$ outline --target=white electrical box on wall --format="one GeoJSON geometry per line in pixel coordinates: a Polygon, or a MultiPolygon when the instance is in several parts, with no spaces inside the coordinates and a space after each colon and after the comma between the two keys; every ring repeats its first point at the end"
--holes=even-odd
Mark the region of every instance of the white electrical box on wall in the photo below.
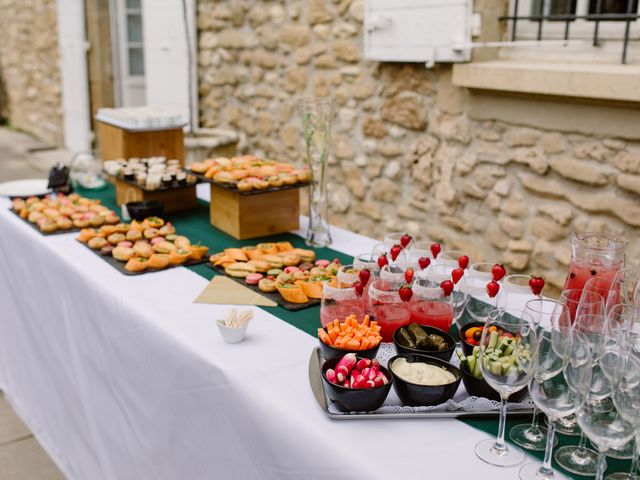
{"type": "Polygon", "coordinates": [[[364,39],[365,58],[378,61],[423,62],[430,64],[437,62],[469,62],[471,54],[472,14],[473,0],[365,0],[364,39]]]}

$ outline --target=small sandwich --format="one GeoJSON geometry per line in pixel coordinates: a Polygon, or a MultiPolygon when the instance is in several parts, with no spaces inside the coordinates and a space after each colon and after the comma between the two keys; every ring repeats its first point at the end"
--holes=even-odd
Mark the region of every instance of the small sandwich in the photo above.
{"type": "Polygon", "coordinates": [[[266,261],[270,264],[270,268],[282,268],[284,265],[282,258],[276,255],[271,254],[267,255],[263,255],[260,259],[266,261]]]}
{"type": "Polygon", "coordinates": [[[302,262],[312,262],[314,261],[316,257],[316,253],[312,250],[299,248],[296,248],[292,250],[293,253],[299,256],[302,262]]]}
{"type": "Polygon", "coordinates": [[[263,254],[277,254],[279,250],[278,249],[275,243],[261,243],[256,246],[261,250],[262,250],[263,254]]]}
{"type": "Polygon", "coordinates": [[[247,263],[250,265],[254,266],[256,270],[256,272],[262,273],[266,273],[267,271],[271,269],[271,265],[268,261],[261,259],[256,259],[252,260],[249,260],[247,263]]]}
{"type": "Polygon", "coordinates": [[[252,273],[256,273],[255,267],[247,263],[241,262],[237,262],[229,265],[225,268],[225,273],[230,276],[237,278],[245,278],[252,273]]]}
{"type": "Polygon", "coordinates": [[[282,258],[283,265],[286,266],[296,266],[301,263],[301,258],[297,255],[290,252],[289,252],[278,255],[282,258]]]}
{"type": "Polygon", "coordinates": [[[242,262],[246,262],[248,259],[244,251],[240,248],[226,248],[224,251],[225,255],[237,261],[242,262]]]}
{"type": "Polygon", "coordinates": [[[307,296],[299,285],[286,283],[287,284],[277,284],[276,287],[278,291],[285,301],[298,304],[305,303],[309,300],[307,296]]]}

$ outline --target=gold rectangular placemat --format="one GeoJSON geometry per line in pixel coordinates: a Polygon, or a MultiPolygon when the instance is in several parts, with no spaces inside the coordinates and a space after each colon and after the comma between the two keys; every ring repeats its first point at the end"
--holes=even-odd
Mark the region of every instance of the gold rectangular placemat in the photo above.
{"type": "Polygon", "coordinates": [[[273,307],[278,305],[271,300],[246,287],[231,279],[221,275],[218,275],[213,277],[207,286],[194,301],[194,303],[217,304],[244,305],[251,305],[273,307]]]}

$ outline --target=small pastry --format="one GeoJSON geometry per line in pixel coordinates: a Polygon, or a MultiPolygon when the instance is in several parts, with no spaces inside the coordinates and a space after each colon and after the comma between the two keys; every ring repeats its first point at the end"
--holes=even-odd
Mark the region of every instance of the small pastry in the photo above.
{"type": "Polygon", "coordinates": [[[258,287],[262,292],[268,293],[275,292],[276,290],[276,286],[274,281],[270,279],[264,278],[260,280],[259,279],[258,287]]]}
{"type": "Polygon", "coordinates": [[[257,248],[261,249],[264,254],[276,254],[278,253],[278,249],[276,245],[272,243],[261,243],[257,245],[257,248]]]}
{"type": "Polygon", "coordinates": [[[292,172],[296,175],[298,182],[305,183],[306,183],[310,182],[311,178],[311,174],[310,170],[306,169],[301,169],[303,170],[299,170],[292,172]]]}
{"type": "Polygon", "coordinates": [[[186,183],[189,185],[193,185],[197,183],[197,177],[193,175],[189,174],[186,177],[186,183]]]}
{"type": "Polygon", "coordinates": [[[315,261],[315,265],[320,267],[325,268],[331,263],[329,260],[325,259],[319,259],[315,261]]]}
{"type": "Polygon", "coordinates": [[[259,179],[253,182],[253,184],[254,188],[260,190],[264,190],[268,188],[269,188],[269,183],[267,180],[263,180],[259,179]]]}
{"type": "Polygon", "coordinates": [[[57,209],[53,208],[45,208],[42,212],[45,216],[51,219],[55,219],[61,215],[60,213],[57,209]]]}
{"type": "Polygon", "coordinates": [[[143,233],[144,238],[149,239],[151,239],[158,236],[160,231],[156,228],[146,228],[143,233]]]}
{"type": "Polygon", "coordinates": [[[146,242],[142,241],[137,241],[133,246],[134,251],[138,256],[148,258],[153,255],[154,251],[150,244],[146,242]]]}
{"type": "Polygon", "coordinates": [[[272,176],[268,178],[268,180],[270,187],[279,188],[277,187],[282,187],[284,184],[283,180],[278,176],[272,176]]]}
{"type": "Polygon", "coordinates": [[[96,215],[92,217],[89,220],[90,225],[94,227],[98,227],[102,226],[105,222],[105,217],[101,215],[96,215]]]}
{"type": "Polygon", "coordinates": [[[153,250],[159,253],[170,253],[177,250],[178,248],[172,243],[165,240],[159,242],[154,245],[153,246],[153,250]]]}
{"type": "Polygon", "coordinates": [[[298,179],[297,176],[290,174],[286,174],[288,175],[283,175],[282,179],[286,186],[287,185],[294,185],[298,183],[298,179]]]}
{"type": "Polygon", "coordinates": [[[248,172],[246,170],[242,169],[236,169],[229,172],[229,173],[234,180],[234,181],[238,181],[243,179],[247,177],[248,176],[248,172]]]}
{"type": "Polygon", "coordinates": [[[220,171],[220,167],[217,165],[213,165],[215,166],[210,166],[204,174],[206,178],[211,179],[213,179],[220,171]]]}
{"type": "Polygon", "coordinates": [[[325,269],[327,273],[328,274],[333,276],[337,275],[341,265],[339,263],[331,262],[325,269]]]}
{"type": "Polygon", "coordinates": [[[269,262],[262,259],[252,259],[254,260],[249,260],[247,263],[255,267],[256,272],[265,273],[271,268],[271,264],[269,262]]]}
{"type": "Polygon", "coordinates": [[[74,220],[73,221],[73,226],[76,228],[85,228],[89,227],[90,224],[88,220],[87,219],[79,218],[74,220]]]}
{"type": "Polygon", "coordinates": [[[148,264],[149,267],[159,269],[165,268],[169,265],[170,261],[169,254],[154,253],[149,257],[148,264]]]}
{"type": "Polygon", "coordinates": [[[56,220],[56,224],[59,229],[63,230],[67,230],[72,229],[73,225],[72,221],[68,218],[64,217],[58,217],[56,220]]]}
{"type": "Polygon", "coordinates": [[[224,251],[225,255],[237,261],[246,262],[248,259],[245,253],[242,249],[238,248],[226,248],[224,251]]]}
{"type": "Polygon", "coordinates": [[[274,166],[279,173],[289,173],[293,171],[294,171],[294,166],[289,164],[283,163],[276,163],[274,166]]]}
{"type": "Polygon", "coordinates": [[[245,282],[250,285],[256,285],[263,279],[263,275],[260,273],[250,273],[252,274],[248,274],[245,278],[245,282]]]}
{"type": "Polygon", "coordinates": [[[143,220],[142,224],[144,228],[158,228],[162,227],[165,223],[164,220],[158,217],[147,217],[147,218],[143,220]]]}
{"type": "Polygon", "coordinates": [[[129,224],[125,223],[117,223],[115,226],[116,232],[123,233],[123,234],[127,232],[129,229],[129,224]]]}
{"type": "Polygon", "coordinates": [[[112,251],[114,247],[112,245],[108,244],[106,245],[100,249],[99,253],[102,255],[111,255],[112,251]]]}
{"type": "Polygon", "coordinates": [[[254,246],[244,246],[246,247],[242,247],[242,250],[245,254],[248,259],[255,259],[259,258],[263,254],[262,250],[254,246]]]}
{"type": "Polygon", "coordinates": [[[302,289],[299,285],[291,284],[280,284],[275,287],[286,302],[299,304],[308,302],[309,299],[302,289]]]}
{"type": "Polygon", "coordinates": [[[313,264],[308,262],[305,262],[298,265],[298,266],[301,270],[310,271],[314,266],[313,264]]]}
{"type": "Polygon", "coordinates": [[[301,261],[306,262],[312,262],[314,261],[316,257],[316,253],[312,250],[297,248],[296,248],[292,250],[292,252],[300,257],[301,261]]]}
{"type": "Polygon", "coordinates": [[[221,183],[235,183],[235,179],[231,174],[231,173],[224,171],[220,171],[214,175],[213,178],[214,182],[221,183]]]}
{"type": "Polygon", "coordinates": [[[91,228],[84,228],[86,229],[82,229],[76,239],[77,240],[83,243],[89,242],[88,241],[92,238],[99,234],[98,233],[95,229],[91,228]]]}
{"type": "Polygon", "coordinates": [[[28,216],[28,221],[33,223],[37,222],[40,218],[44,218],[44,216],[41,212],[37,211],[32,211],[28,216]]]}
{"type": "Polygon", "coordinates": [[[226,255],[222,254],[218,254],[218,256],[213,254],[210,258],[211,263],[215,266],[218,266],[224,268],[231,264],[236,263],[236,261],[230,257],[226,255]]]}
{"type": "Polygon", "coordinates": [[[206,172],[207,168],[208,168],[206,164],[202,162],[195,162],[190,165],[190,169],[194,172],[203,174],[202,173],[206,172]]]}
{"type": "Polygon", "coordinates": [[[294,280],[293,275],[283,272],[276,277],[276,283],[278,284],[293,283],[294,280]]]}
{"type": "Polygon", "coordinates": [[[143,236],[142,232],[140,230],[134,229],[130,229],[126,234],[126,239],[130,241],[135,241],[140,240],[143,236]]]}
{"type": "Polygon", "coordinates": [[[148,259],[140,257],[131,257],[127,262],[124,268],[128,271],[135,272],[140,272],[146,270],[148,263],[148,259]]]}
{"type": "Polygon", "coordinates": [[[323,282],[303,281],[299,283],[299,284],[307,297],[312,298],[318,299],[322,299],[323,293],[323,282]]]}
{"type": "Polygon", "coordinates": [[[286,241],[284,242],[278,242],[275,244],[278,251],[279,252],[285,252],[293,250],[294,248],[290,242],[286,241]]]}
{"type": "Polygon", "coordinates": [[[309,271],[311,275],[326,275],[326,272],[324,268],[323,267],[315,266],[314,266],[309,271]]]}
{"type": "Polygon", "coordinates": [[[292,273],[295,282],[296,281],[307,281],[310,277],[310,276],[309,272],[304,271],[300,270],[298,270],[292,273]]]}
{"type": "Polygon", "coordinates": [[[281,257],[280,257],[276,255],[263,255],[260,260],[265,260],[270,263],[271,268],[281,268],[284,266],[281,257]]]}
{"type": "Polygon", "coordinates": [[[185,236],[178,235],[174,240],[173,238],[173,243],[179,248],[183,249],[187,249],[191,244],[190,240],[185,236]]]}
{"type": "Polygon", "coordinates": [[[108,236],[107,239],[110,243],[115,245],[122,241],[126,240],[126,238],[124,234],[117,232],[108,236]]]}
{"type": "Polygon", "coordinates": [[[102,237],[96,236],[92,238],[87,243],[89,247],[95,250],[98,250],[102,248],[108,244],[107,240],[102,237]]]}
{"type": "Polygon", "coordinates": [[[100,227],[99,232],[105,236],[108,236],[114,233],[116,233],[116,229],[115,225],[102,225],[104,226],[100,227]]]}
{"type": "Polygon", "coordinates": [[[242,180],[237,183],[237,186],[238,190],[244,192],[253,190],[253,184],[250,182],[246,180],[242,180]]]}
{"type": "Polygon", "coordinates": [[[143,227],[141,223],[134,219],[134,220],[131,221],[129,231],[135,230],[140,232],[141,233],[143,232],[145,228],[143,227]]]}
{"type": "Polygon", "coordinates": [[[172,265],[180,265],[184,263],[189,259],[190,253],[188,250],[179,249],[169,252],[169,263],[172,265]]]}
{"type": "Polygon", "coordinates": [[[115,246],[122,247],[126,247],[131,248],[133,247],[133,243],[131,241],[123,240],[125,241],[121,241],[115,246]]]}
{"type": "Polygon", "coordinates": [[[255,268],[247,263],[240,262],[236,262],[227,266],[225,269],[225,273],[233,277],[240,278],[244,278],[248,275],[252,273],[256,273],[255,268]]]}
{"type": "Polygon", "coordinates": [[[105,223],[111,225],[116,224],[118,223],[120,219],[119,218],[115,213],[112,213],[104,217],[104,219],[105,223]]]}
{"type": "Polygon", "coordinates": [[[205,256],[209,249],[208,247],[199,245],[190,245],[187,249],[190,253],[190,259],[195,261],[199,261],[205,256]]]}
{"type": "Polygon", "coordinates": [[[37,225],[41,232],[46,233],[51,233],[56,231],[57,230],[57,226],[54,220],[53,220],[46,218],[41,218],[37,223],[37,225]]]}
{"type": "Polygon", "coordinates": [[[284,270],[285,273],[292,274],[295,272],[299,271],[299,268],[295,266],[287,266],[284,270]]]}
{"type": "Polygon", "coordinates": [[[283,273],[283,270],[278,268],[272,268],[267,271],[267,275],[270,276],[276,277],[282,273],[283,273]]]}
{"type": "Polygon", "coordinates": [[[173,242],[177,237],[177,235],[175,234],[168,234],[164,236],[167,241],[173,242]]]}
{"type": "Polygon", "coordinates": [[[160,236],[161,235],[164,236],[170,234],[175,234],[176,232],[175,228],[171,223],[167,223],[161,227],[158,232],[160,236]]]}
{"type": "Polygon", "coordinates": [[[133,249],[128,247],[115,247],[112,251],[112,256],[116,259],[122,261],[127,261],[133,257],[135,253],[133,249]]]}
{"type": "Polygon", "coordinates": [[[288,253],[290,254],[284,254],[279,256],[282,258],[283,266],[293,266],[297,265],[301,263],[301,261],[300,257],[294,254],[288,253]]]}
{"type": "Polygon", "coordinates": [[[20,198],[14,198],[12,201],[12,209],[16,212],[20,212],[24,207],[25,209],[27,205],[25,200],[20,198]]]}

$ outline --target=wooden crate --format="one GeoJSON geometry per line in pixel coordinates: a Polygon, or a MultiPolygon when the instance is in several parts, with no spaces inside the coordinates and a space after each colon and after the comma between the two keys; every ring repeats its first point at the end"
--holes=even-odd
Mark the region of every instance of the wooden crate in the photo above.
{"type": "Polygon", "coordinates": [[[141,131],[133,131],[102,122],[97,120],[100,143],[100,152],[102,160],[112,160],[121,158],[128,159],[134,157],[145,158],[155,156],[163,156],[169,159],[178,159],[184,166],[184,135],[182,127],[163,130],[141,131]]]}
{"type": "Polygon", "coordinates": [[[149,192],[118,179],[115,179],[116,191],[116,200],[119,205],[134,201],[151,200],[156,200],[161,201],[164,205],[164,212],[169,213],[193,208],[197,206],[196,187],[194,186],[180,188],[164,191],[155,191],[149,192]]]}
{"type": "Polygon", "coordinates": [[[237,239],[246,239],[286,232],[299,229],[300,202],[299,197],[299,189],[293,189],[250,195],[242,195],[211,183],[210,221],[212,225],[227,233],[237,239]]]}

